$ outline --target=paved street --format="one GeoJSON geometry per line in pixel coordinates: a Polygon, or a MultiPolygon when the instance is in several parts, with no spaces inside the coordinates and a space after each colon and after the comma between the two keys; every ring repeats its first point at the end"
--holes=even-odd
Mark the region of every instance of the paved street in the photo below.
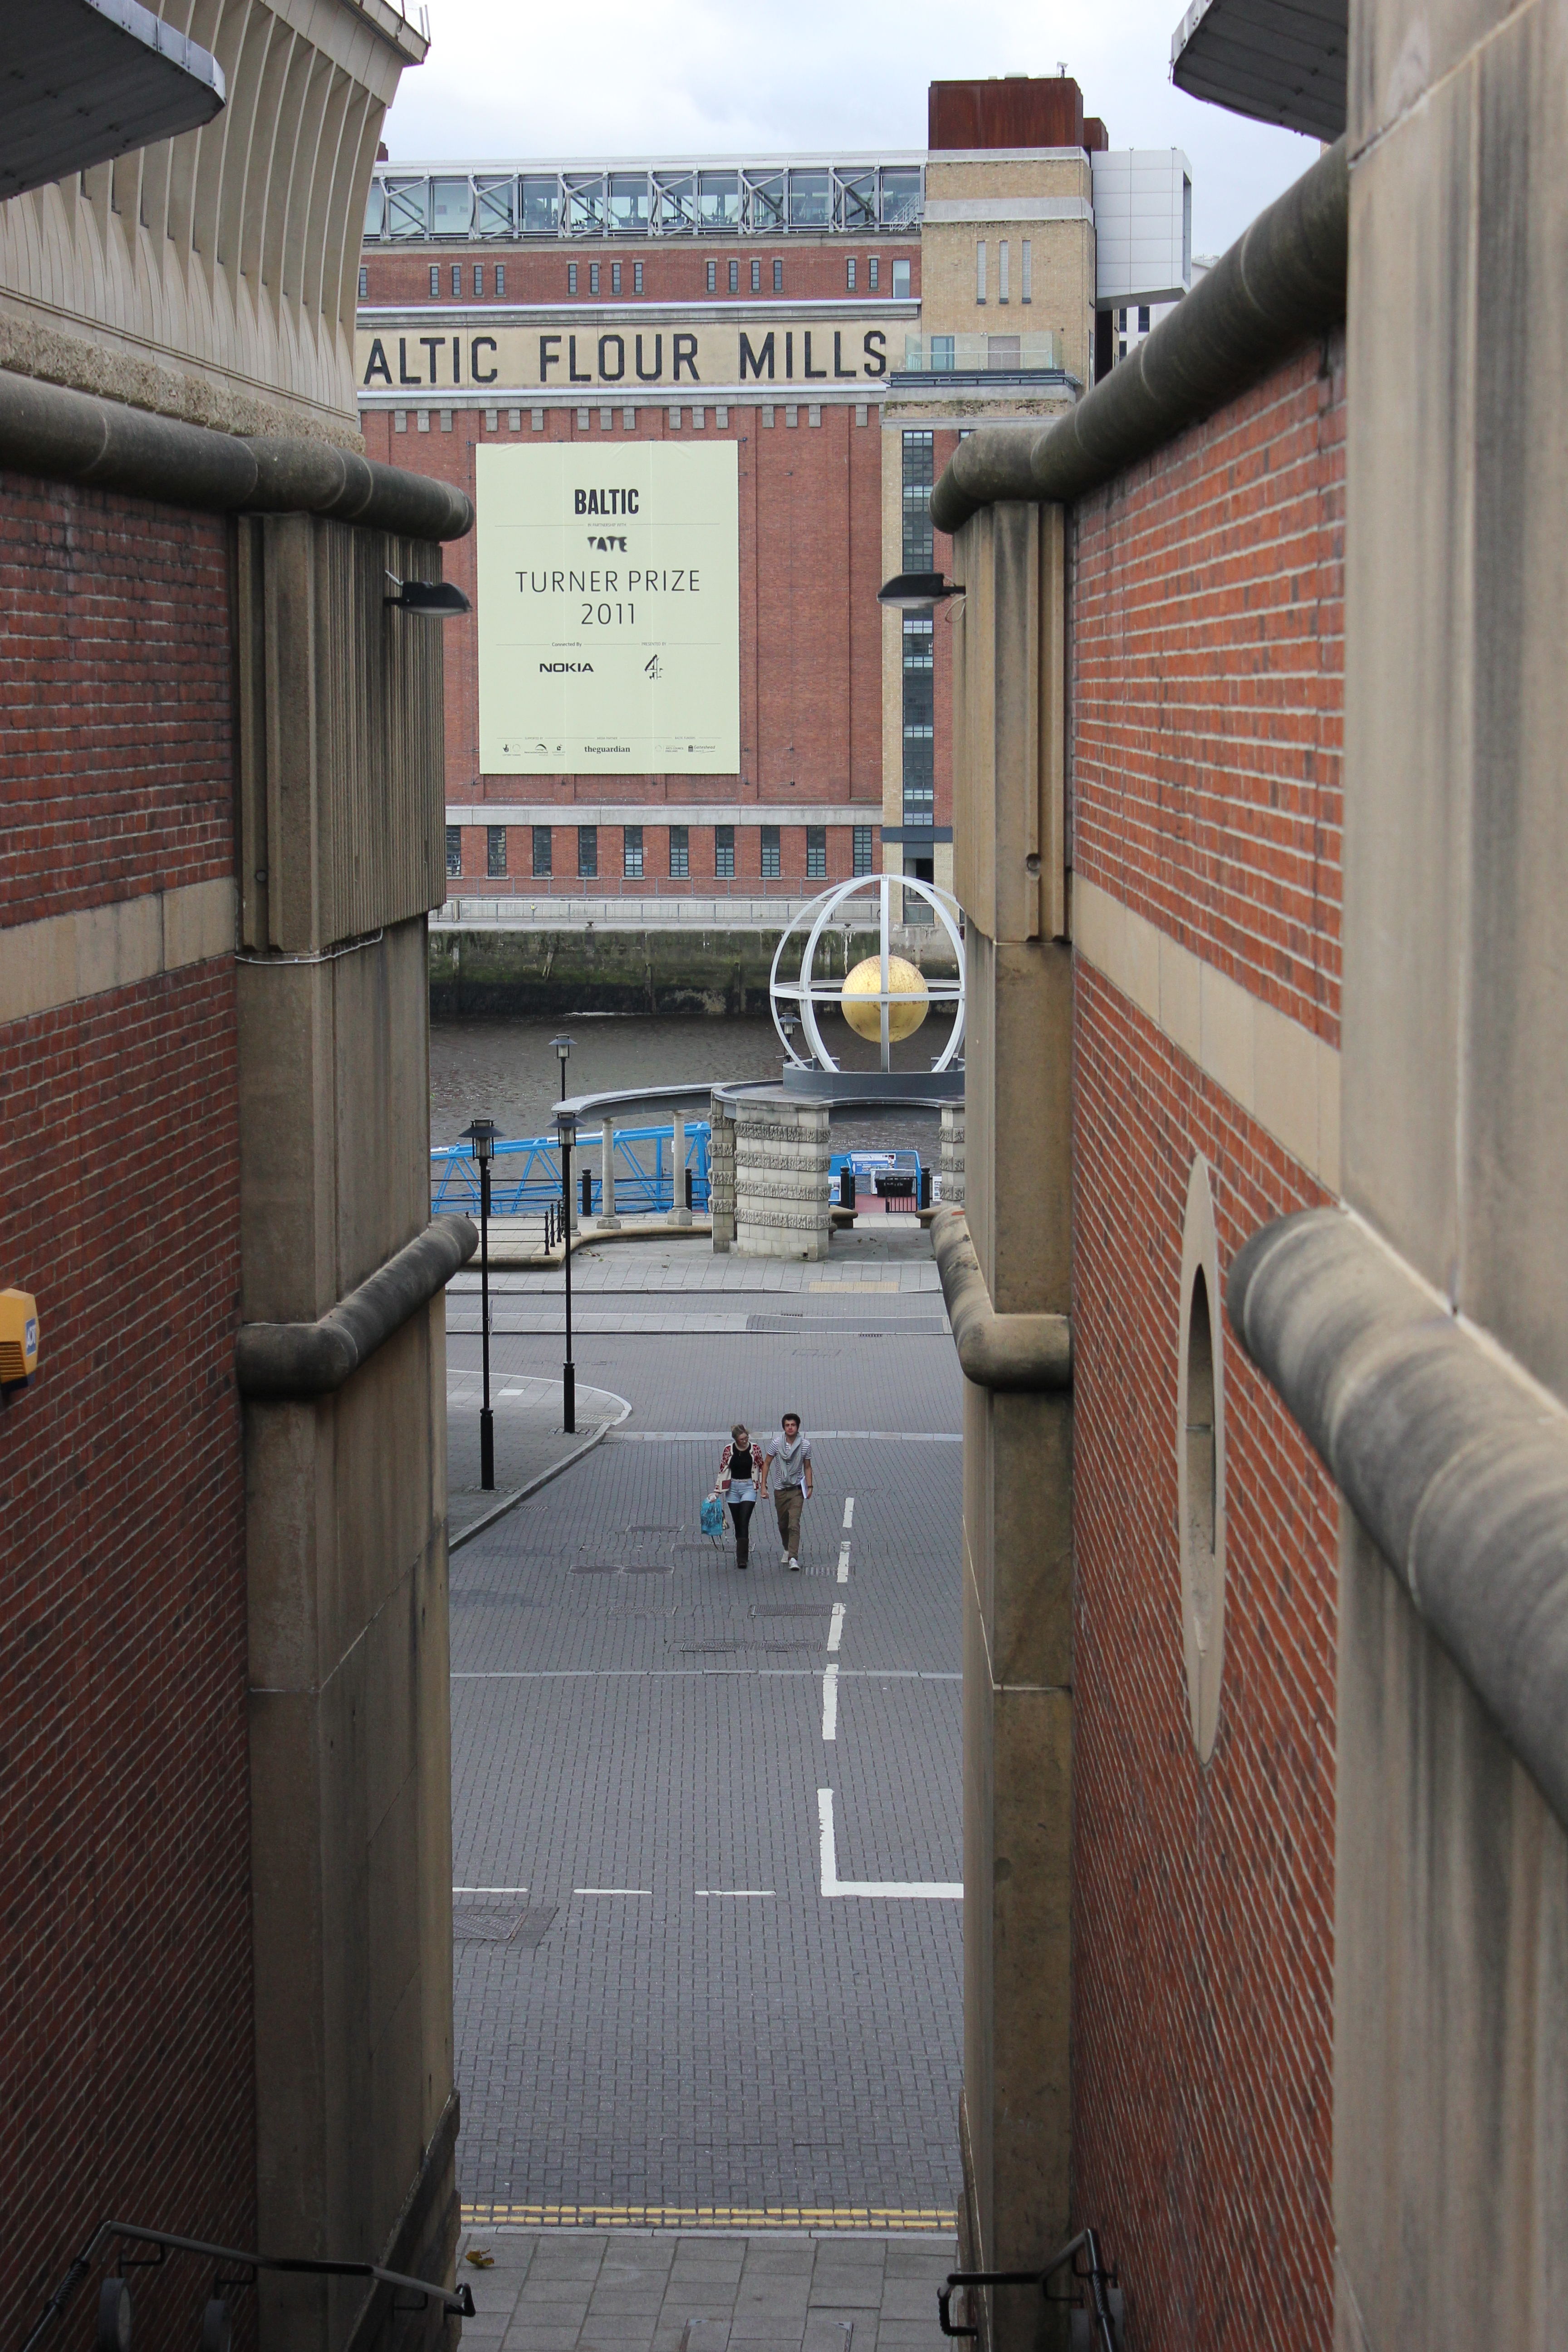
{"type": "Polygon", "coordinates": [[[473,2288],[478,2315],[463,2324],[463,2345],[477,2352],[932,2352],[942,2342],[936,2321],[936,2289],[956,2261],[956,2243],[945,2234],[911,2240],[794,2235],[751,2239],[728,2233],[625,2231],[520,2231],[477,2229],[466,2233],[458,2269],[473,2288]],[[494,2266],[478,2269],[466,2259],[471,2247],[494,2266]]]}
{"type": "MultiPolygon", "coordinates": [[[[457,2002],[464,2204],[475,2223],[663,2223],[663,2262],[682,2225],[950,2231],[956,2191],[960,2002],[959,1375],[930,1257],[900,1234],[895,1259],[855,1248],[818,1267],[758,1266],[688,1244],[584,1251],[574,1263],[574,1309],[636,1315],[633,1327],[588,1332],[576,1349],[579,1380],[630,1402],[631,1413],[592,1451],[456,1554],[452,1564],[457,2002]],[[805,1515],[802,1576],[784,1570],[759,1512],[748,1575],[698,1532],[698,1513],[732,1418],[769,1431],[786,1403],[803,1411],[816,1447],[816,1494],[805,1515]],[[709,1329],[717,1308],[751,1327],[709,1329]]],[[[492,1357],[500,1375],[548,1376],[559,1366],[559,1276],[511,1277],[496,1305],[492,1357]]],[[[477,1303],[454,1287],[447,1299],[450,1363],[458,1379],[478,1362],[477,1303]]]]}

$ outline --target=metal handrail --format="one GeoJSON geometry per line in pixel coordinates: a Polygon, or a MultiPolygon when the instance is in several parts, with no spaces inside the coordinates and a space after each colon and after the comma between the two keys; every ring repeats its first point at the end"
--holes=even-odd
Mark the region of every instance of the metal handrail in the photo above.
{"type": "Polygon", "coordinates": [[[1089,2225],[1052,2255],[1041,2269],[1009,2271],[961,2271],[951,2273],[938,2294],[940,2331],[948,2338],[976,2338],[981,2332],[976,2326],[955,2326],[951,2317],[952,2295],[960,2287],[1037,2286],[1045,2299],[1082,2308],[1077,2295],[1052,2296],[1047,2283],[1062,2269],[1069,2266],[1075,2284],[1089,2287],[1088,2307],[1091,2316],[1091,2343],[1097,2339],[1100,2352],[1121,2352],[1124,2304],[1118,2273],[1103,2262],[1098,2231],[1089,2225]],[[1086,2268],[1079,2270],[1077,2259],[1080,2252],[1087,2256],[1086,2268]]]}
{"type": "MultiPolygon", "coordinates": [[[[548,1208],[559,1200],[561,1185],[559,1146],[554,1136],[496,1141],[491,1167],[490,1214],[510,1217],[548,1208]],[[501,1163],[504,1160],[521,1160],[521,1170],[503,1173],[501,1163]]],[[[654,1214],[676,1205],[676,1176],[663,1148],[673,1141],[673,1124],[615,1129],[613,1146],[616,1206],[654,1214]],[[653,1142],[653,1167],[647,1168],[631,1147],[653,1142]]],[[[433,1213],[477,1206],[479,1197],[478,1168],[468,1143],[431,1148],[433,1213]]],[[[706,1207],[710,1194],[709,1122],[693,1120],[685,1123],[685,1167],[692,1172],[695,1205],[706,1207]]],[[[586,1213],[595,1213],[603,1192],[602,1175],[586,1158],[598,1139],[580,1129],[577,1143],[588,1188],[586,1213]]]]}
{"type": "MultiPolygon", "coordinates": [[[[418,2294],[423,2308],[434,2296],[447,2310],[465,2317],[476,2315],[472,2294],[467,2281],[452,2290],[365,2262],[322,2257],[279,2257],[237,2250],[133,2224],[107,2220],[99,2225],[85,2248],[76,2256],[23,2346],[22,2352],[35,2352],[58,2325],[106,2245],[119,2239],[192,2254],[220,2263],[235,2263],[252,2271],[358,2277],[418,2294]]],[[[254,2280],[224,2283],[254,2284],[254,2280]]]]}

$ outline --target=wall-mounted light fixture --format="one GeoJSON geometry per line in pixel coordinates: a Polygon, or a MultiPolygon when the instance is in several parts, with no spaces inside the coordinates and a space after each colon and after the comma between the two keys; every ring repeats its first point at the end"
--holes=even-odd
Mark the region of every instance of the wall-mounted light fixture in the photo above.
{"type": "Polygon", "coordinates": [[[878,601],[888,608],[903,612],[921,612],[952,597],[962,597],[965,593],[963,584],[949,583],[942,572],[902,572],[887,581],[878,592],[878,601]]]}
{"type": "Polygon", "coordinates": [[[461,589],[452,583],[401,580],[388,571],[386,577],[396,593],[384,596],[384,604],[426,618],[443,620],[469,614],[472,608],[469,600],[461,589]]]}

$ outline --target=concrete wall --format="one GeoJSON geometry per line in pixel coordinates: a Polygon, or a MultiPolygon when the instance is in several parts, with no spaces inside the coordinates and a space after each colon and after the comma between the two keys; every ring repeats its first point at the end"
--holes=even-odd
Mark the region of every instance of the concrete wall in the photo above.
{"type": "MultiPolygon", "coordinates": [[[[794,1102],[781,1094],[737,1102],[734,1111],[734,1247],[744,1255],[812,1261],[827,1256],[830,1223],[828,1188],[830,1147],[828,1106],[794,1102]]],[[[716,1223],[713,1239],[716,1250],[724,1246],[716,1223]]]]}
{"type": "MultiPolygon", "coordinates": [[[[443,1303],[439,1297],[396,1333],[332,1398],[246,1405],[258,2226],[267,2244],[351,2255],[449,2279],[457,2233],[454,2145],[443,1303]]],[[[388,551],[379,535],[289,517],[241,527],[242,838],[258,844],[238,974],[242,1319],[312,1322],[423,1229],[428,1218],[428,985],[424,906],[442,888],[428,854],[440,827],[439,664],[427,628],[352,585],[378,579],[388,551]],[[374,726],[345,722],[366,677],[376,684],[374,726]]],[[[353,2283],[268,2282],[259,2290],[263,2345],[336,2352],[365,2301],[353,2283]]],[[[356,2346],[390,2326],[384,2294],[357,2323],[356,2346]]]]}
{"type": "MultiPolygon", "coordinates": [[[[1353,16],[1350,82],[1352,213],[1349,365],[1352,394],[1347,569],[1343,1136],[1345,1196],[1410,1265],[1558,1402],[1568,1398],[1568,1254],[1562,1244],[1562,1170],[1568,1145],[1568,1009],[1558,945],[1568,860],[1561,778],[1568,463],[1556,421],[1568,327],[1560,256],[1568,121],[1568,23],[1551,0],[1431,16],[1406,0],[1377,0],[1353,16]]],[[[1554,2345],[1568,2326],[1568,2136],[1563,2131],[1565,1990],[1563,1834],[1436,1643],[1347,1527],[1340,1680],[1342,1878],[1336,1941],[1335,2179],[1340,2341],[1346,2347],[1554,2345]]]]}
{"type": "MultiPolygon", "coordinates": [[[[1068,2210],[1071,1775],[1073,1771],[1071,1393],[1000,1394],[965,1383],[963,1527],[964,2075],[960,2123],[965,2186],[960,2239],[968,2265],[1024,2266],[1066,2238],[1068,2210]]],[[[1062,938],[1063,547],[1060,512],[1004,506],[977,516],[954,541],[955,567],[970,589],[954,624],[959,718],[955,726],[954,824],[959,896],[967,919],[966,1196],[969,1227],[993,1307],[1000,1314],[1069,1311],[1071,1274],[1071,956],[1062,938]]],[[[1001,2291],[978,2302],[987,2344],[1020,2347],[1037,2341],[1038,2297],[1001,2291]]]]}

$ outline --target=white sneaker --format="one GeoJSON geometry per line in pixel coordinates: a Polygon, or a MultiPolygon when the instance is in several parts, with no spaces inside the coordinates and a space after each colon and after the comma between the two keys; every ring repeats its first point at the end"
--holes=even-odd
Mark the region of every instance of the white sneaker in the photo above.
{"type": "Polygon", "coordinates": [[[786,1567],[791,1565],[790,1556],[786,1550],[781,1552],[781,1567],[786,1567]]]}
{"type": "Polygon", "coordinates": [[[789,1568],[793,1570],[798,1571],[800,1567],[799,1559],[792,1556],[788,1561],[789,1568]]]}

